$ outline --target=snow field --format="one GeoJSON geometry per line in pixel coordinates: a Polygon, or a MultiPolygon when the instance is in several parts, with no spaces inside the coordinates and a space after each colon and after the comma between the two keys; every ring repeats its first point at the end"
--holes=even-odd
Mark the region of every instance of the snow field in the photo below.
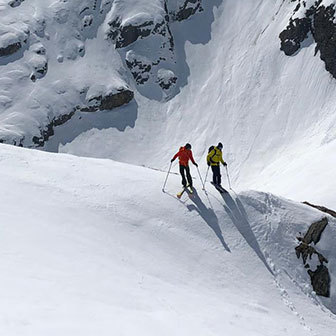
{"type": "Polygon", "coordinates": [[[221,141],[224,145],[224,156],[229,165],[234,186],[239,190],[252,189],[271,192],[299,201],[306,200],[332,208],[336,207],[335,195],[333,191],[335,127],[334,101],[335,81],[325,69],[324,63],[315,54],[315,43],[309,43],[294,57],[286,57],[280,49],[279,34],[286,26],[297,3],[281,1],[217,1],[204,2],[204,12],[187,21],[172,26],[179,68],[177,86],[182,85],[181,92],[171,100],[165,103],[146,98],[139,93],[134,96],[138,106],[138,115],[134,128],[129,127],[122,133],[114,128],[104,129],[90,129],[68,143],[61,142],[60,151],[83,156],[107,158],[130,163],[165,168],[171,157],[180,146],[189,141],[193,146],[194,154],[202,163],[201,170],[205,174],[206,166],[204,162],[208,147],[221,141]]]}
{"type": "MultiPolygon", "coordinates": [[[[161,190],[166,173],[111,161],[45,153],[2,145],[0,152],[1,184],[6,192],[1,194],[0,204],[2,217],[1,225],[0,252],[4,258],[0,268],[0,332],[7,335],[74,335],[110,334],[183,335],[256,335],[329,335],[336,322],[317,299],[306,289],[309,282],[302,265],[295,255],[295,233],[299,230],[306,230],[311,222],[321,218],[321,213],[304,206],[267,194],[252,192],[236,195],[232,193],[223,197],[208,185],[208,194],[202,193],[199,181],[195,180],[196,192],[192,199],[185,194],[180,202],[174,195],[180,188],[179,176],[170,175],[165,194],[161,190]]],[[[329,237],[335,237],[335,226],[330,226],[329,237]]]]}

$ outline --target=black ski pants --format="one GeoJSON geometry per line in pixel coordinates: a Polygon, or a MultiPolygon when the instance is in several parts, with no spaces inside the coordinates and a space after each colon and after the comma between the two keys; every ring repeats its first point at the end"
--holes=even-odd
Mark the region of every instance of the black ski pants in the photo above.
{"type": "Polygon", "coordinates": [[[189,166],[186,166],[180,165],[180,173],[182,177],[182,184],[185,188],[187,185],[187,181],[188,181],[189,186],[192,187],[192,178],[190,173],[190,169],[189,166]],[[185,179],[187,178],[187,180],[185,179]]]}
{"type": "Polygon", "coordinates": [[[211,168],[212,168],[213,176],[213,183],[219,185],[221,185],[221,178],[220,169],[220,165],[212,165],[211,168]]]}

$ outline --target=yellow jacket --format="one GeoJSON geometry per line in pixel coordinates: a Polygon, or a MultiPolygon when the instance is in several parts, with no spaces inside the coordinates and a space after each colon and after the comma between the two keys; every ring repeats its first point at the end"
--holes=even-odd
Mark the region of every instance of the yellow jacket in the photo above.
{"type": "Polygon", "coordinates": [[[225,163],[222,157],[222,152],[219,148],[215,147],[214,148],[214,149],[210,151],[208,155],[207,156],[207,163],[210,163],[211,166],[217,166],[221,163],[220,162],[224,165],[225,165],[225,163]]]}

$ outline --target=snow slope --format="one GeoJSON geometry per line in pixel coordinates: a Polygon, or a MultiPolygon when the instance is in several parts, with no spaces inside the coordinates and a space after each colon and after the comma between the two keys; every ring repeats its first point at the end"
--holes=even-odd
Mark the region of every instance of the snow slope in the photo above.
{"type": "MultiPolygon", "coordinates": [[[[180,0],[130,0],[18,1],[0,0],[0,14],[3,19],[0,28],[0,54],[12,52],[20,45],[20,49],[7,56],[0,56],[0,140],[25,146],[44,146],[44,150],[65,152],[84,156],[109,158],[119,161],[165,169],[175,151],[184,143],[191,142],[197,159],[202,161],[201,170],[205,174],[204,157],[209,146],[220,141],[224,143],[225,158],[228,163],[235,187],[242,190],[251,188],[275,193],[300,201],[305,200],[335,208],[334,178],[335,120],[334,110],[336,81],[326,69],[320,51],[315,55],[316,40],[308,33],[295,54],[290,57],[280,50],[281,42],[279,36],[288,26],[291,18],[302,18],[313,2],[274,0],[239,0],[235,1],[223,0],[196,1],[180,0]],[[120,91],[129,92],[121,107],[106,111],[106,104],[99,105],[99,99],[120,91]]],[[[317,7],[335,5],[334,0],[324,0],[317,7]]]]}
{"type": "MultiPolygon", "coordinates": [[[[201,192],[200,181],[195,180],[196,194],[190,198],[185,194],[180,202],[174,196],[180,185],[179,176],[170,175],[165,194],[160,190],[166,173],[108,160],[84,158],[61,154],[54,154],[0,145],[0,182],[3,191],[0,196],[1,228],[0,243],[0,334],[5,335],[135,335],[266,335],[330,335],[336,326],[336,320],[314,295],[301,261],[295,257],[296,236],[298,232],[305,232],[311,223],[322,218],[323,214],[306,206],[264,193],[251,192],[221,196],[207,184],[208,193],[201,192]]],[[[336,235],[335,219],[329,218],[330,223],[327,234],[322,237],[321,246],[328,255],[333,282],[336,275],[336,256],[332,248],[336,235]]],[[[324,303],[335,309],[335,288],[333,283],[331,300],[324,303]]]]}
{"type": "MultiPolygon", "coordinates": [[[[315,54],[315,42],[308,39],[294,57],[288,57],[280,49],[279,35],[286,27],[297,2],[279,0],[273,1],[217,0],[203,3],[204,12],[178,24],[172,24],[179,70],[178,86],[182,87],[181,92],[168,102],[157,102],[137,93],[135,97],[138,105],[137,118],[134,127],[121,132],[114,128],[100,130],[91,129],[75,138],[73,134],[64,141],[60,151],[87,156],[103,157],[161,168],[166,168],[171,157],[180,145],[191,141],[197,158],[203,161],[208,147],[220,140],[224,143],[225,157],[229,164],[235,187],[240,189],[251,188],[272,192],[301,201],[305,199],[336,208],[335,190],[334,158],[335,136],[334,128],[336,120],[334,111],[336,82],[326,70],[324,63],[315,54]]],[[[205,174],[206,165],[202,165],[202,170],[205,174]]],[[[55,138],[55,143],[59,144],[59,139],[55,138]]]]}

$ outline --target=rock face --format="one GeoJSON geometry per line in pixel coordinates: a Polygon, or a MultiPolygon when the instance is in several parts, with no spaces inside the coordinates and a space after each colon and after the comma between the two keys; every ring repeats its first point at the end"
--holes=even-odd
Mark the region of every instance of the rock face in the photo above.
{"type": "Polygon", "coordinates": [[[323,0],[315,1],[309,8],[306,1],[298,0],[292,0],[297,3],[297,5],[286,29],[280,33],[279,37],[281,41],[281,49],[286,55],[291,56],[295,54],[302,47],[302,43],[311,35],[316,44],[315,54],[320,53],[320,58],[325,64],[326,70],[331,73],[334,78],[336,78],[336,35],[335,12],[335,4],[323,0]]]}
{"type": "Polygon", "coordinates": [[[128,89],[121,89],[114,93],[99,94],[95,95],[89,97],[87,106],[79,108],[82,112],[95,112],[101,110],[111,110],[113,109],[129,103],[134,97],[134,93],[128,89]]]}
{"type": "Polygon", "coordinates": [[[176,74],[177,59],[175,53],[175,47],[174,38],[170,26],[172,22],[179,22],[188,19],[193,15],[203,10],[201,0],[158,0],[148,1],[133,0],[114,1],[108,20],[108,28],[106,32],[106,37],[114,43],[115,47],[120,53],[138,86],[146,89],[141,92],[144,94],[151,92],[161,90],[161,98],[166,100],[174,96],[174,92],[173,88],[179,80],[176,74]],[[133,14],[133,8],[141,3],[142,13],[133,14]],[[162,77],[163,73],[169,71],[169,79],[162,77]]]}
{"type": "Polygon", "coordinates": [[[327,218],[324,218],[320,221],[316,222],[311,225],[308,231],[305,235],[303,239],[303,241],[307,244],[311,244],[313,241],[315,245],[320,241],[321,237],[322,234],[328,223],[328,222],[327,218]]]}
{"type": "Polygon", "coordinates": [[[180,0],[176,1],[175,7],[171,14],[173,19],[177,20],[178,21],[186,20],[187,19],[196,13],[199,12],[203,11],[202,4],[202,0],[180,0]]]}
{"type": "Polygon", "coordinates": [[[310,275],[313,288],[317,295],[326,297],[330,297],[330,277],[328,269],[325,265],[319,265],[315,271],[308,270],[308,274],[310,275]]]}
{"type": "Polygon", "coordinates": [[[132,50],[131,50],[127,52],[125,61],[127,66],[131,72],[133,77],[137,84],[143,84],[147,81],[148,81],[150,77],[149,75],[152,68],[152,62],[148,58],[139,56],[132,50]]]}
{"type": "Polygon", "coordinates": [[[316,246],[320,240],[323,232],[328,224],[328,218],[324,218],[319,221],[312,224],[309,228],[306,234],[302,237],[298,237],[300,244],[295,249],[297,257],[300,258],[301,257],[304,265],[311,279],[311,283],[316,294],[322,296],[326,297],[330,297],[330,277],[328,269],[324,264],[329,262],[323,255],[316,250],[316,246]],[[314,268],[309,264],[312,260],[315,255],[319,263],[319,264],[315,270],[311,269],[314,268]],[[314,243],[315,247],[310,244],[314,243]]]}
{"type": "Polygon", "coordinates": [[[69,113],[63,114],[59,116],[54,118],[50,123],[40,130],[40,136],[34,136],[32,140],[35,146],[39,147],[43,147],[50,137],[54,135],[55,131],[55,127],[60,126],[64,124],[68,121],[78,112],[94,112],[102,110],[110,110],[128,103],[134,98],[134,94],[131,90],[123,88],[116,92],[104,93],[106,94],[100,93],[96,95],[91,95],[84,104],[75,108],[69,113]]]}
{"type": "Polygon", "coordinates": [[[308,36],[308,34],[311,30],[311,20],[307,18],[299,19],[291,19],[289,24],[286,29],[280,33],[281,47],[280,49],[288,56],[291,56],[300,49],[302,43],[308,36]]]}
{"type": "MultiPolygon", "coordinates": [[[[163,17],[161,22],[156,23],[152,20],[148,20],[144,16],[144,22],[139,22],[123,24],[120,20],[120,17],[109,23],[110,29],[107,33],[107,36],[115,41],[116,48],[125,48],[139,39],[143,39],[151,35],[160,35],[164,37],[170,34],[169,27],[167,26],[167,22],[163,17]]],[[[172,39],[169,35],[169,42],[172,43],[172,39]]]]}
{"type": "Polygon", "coordinates": [[[65,114],[53,119],[44,129],[41,129],[41,135],[39,136],[34,136],[32,140],[34,144],[38,147],[43,147],[45,143],[50,137],[54,135],[54,128],[58,126],[62,125],[72,118],[74,115],[76,111],[74,110],[69,113],[70,114],[65,114]]]}
{"type": "Polygon", "coordinates": [[[24,0],[11,0],[7,3],[13,8],[20,6],[22,2],[26,1],[24,0]]]}
{"type": "Polygon", "coordinates": [[[2,122],[0,129],[0,142],[33,147],[43,146],[54,133],[54,128],[67,122],[75,113],[111,110],[128,103],[135,97],[133,87],[138,88],[139,94],[156,101],[165,101],[174,97],[185,83],[184,61],[183,56],[177,54],[171,25],[181,25],[181,21],[188,19],[202,10],[202,0],[44,0],[2,0],[0,7],[0,92],[0,114],[2,122]],[[180,79],[176,74],[179,70],[182,74],[180,79]]]}
{"type": "Polygon", "coordinates": [[[336,212],[333,210],[326,208],[327,207],[312,204],[306,201],[302,203],[309,206],[310,206],[319,210],[323,212],[327,213],[332,216],[336,218],[336,212]]]}
{"type": "Polygon", "coordinates": [[[158,72],[158,82],[161,88],[166,91],[169,90],[176,84],[177,80],[177,76],[171,70],[165,69],[160,69],[158,72]]]}
{"type": "Polygon", "coordinates": [[[9,56],[15,53],[20,50],[27,41],[30,35],[30,31],[26,25],[17,23],[10,22],[7,24],[0,24],[0,57],[9,56]]]}
{"type": "Polygon", "coordinates": [[[0,48],[0,57],[4,56],[8,56],[15,53],[16,52],[21,48],[22,44],[19,42],[15,42],[17,43],[14,43],[2,48],[0,48]]]}

